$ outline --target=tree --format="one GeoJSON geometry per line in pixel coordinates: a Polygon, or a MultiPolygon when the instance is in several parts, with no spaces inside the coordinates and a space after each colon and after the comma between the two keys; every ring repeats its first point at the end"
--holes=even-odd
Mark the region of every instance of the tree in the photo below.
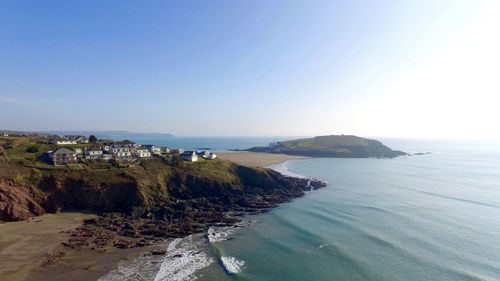
{"type": "Polygon", "coordinates": [[[39,147],[34,145],[32,146],[31,146],[27,148],[27,152],[32,153],[38,153],[39,151],[39,147]]]}
{"type": "Polygon", "coordinates": [[[96,136],[92,135],[90,135],[89,140],[90,143],[96,143],[97,141],[97,140],[96,136]]]}

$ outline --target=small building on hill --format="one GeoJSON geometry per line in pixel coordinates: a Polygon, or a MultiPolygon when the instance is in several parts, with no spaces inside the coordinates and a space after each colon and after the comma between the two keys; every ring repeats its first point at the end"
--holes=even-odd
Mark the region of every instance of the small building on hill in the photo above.
{"type": "Polygon", "coordinates": [[[76,152],[70,149],[64,148],[60,148],[49,154],[49,157],[54,165],[63,165],[77,162],[77,156],[76,152]]]}
{"type": "Polygon", "coordinates": [[[154,145],[145,145],[143,146],[151,152],[151,154],[160,155],[162,152],[162,148],[154,145]]]}
{"type": "Polygon", "coordinates": [[[215,153],[211,152],[205,151],[203,155],[201,156],[205,159],[207,159],[212,160],[217,158],[217,155],[215,153]]]}
{"type": "Polygon", "coordinates": [[[85,151],[85,158],[91,160],[95,160],[100,159],[103,154],[103,152],[101,149],[97,148],[90,148],[85,151]]]}
{"type": "Polygon", "coordinates": [[[186,151],[182,153],[181,152],[180,157],[181,159],[186,161],[195,162],[198,160],[198,156],[195,151],[186,151]]]}
{"type": "Polygon", "coordinates": [[[111,150],[112,154],[117,158],[128,158],[132,156],[132,154],[129,148],[127,147],[113,147],[111,150]]]}
{"type": "Polygon", "coordinates": [[[75,140],[68,140],[64,139],[61,139],[53,141],[54,144],[59,145],[76,145],[77,143],[77,141],[75,140]]]}
{"type": "Polygon", "coordinates": [[[151,152],[147,149],[143,148],[145,149],[137,149],[136,151],[136,155],[141,158],[146,158],[151,157],[151,152]]]}
{"type": "Polygon", "coordinates": [[[89,143],[89,141],[85,136],[79,135],[67,135],[63,136],[63,139],[70,141],[76,141],[78,143],[89,143]]]}

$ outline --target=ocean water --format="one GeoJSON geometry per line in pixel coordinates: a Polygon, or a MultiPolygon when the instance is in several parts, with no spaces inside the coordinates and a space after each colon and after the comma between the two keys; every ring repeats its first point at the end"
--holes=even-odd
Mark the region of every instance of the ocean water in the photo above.
{"type": "MultiPolygon", "coordinates": [[[[391,159],[313,159],[285,162],[274,169],[329,181],[325,189],[309,192],[306,196],[282,205],[268,213],[250,217],[244,226],[236,229],[211,229],[208,242],[202,235],[186,238],[189,246],[181,257],[192,261],[200,258],[203,264],[185,274],[162,279],[161,271],[157,271],[154,280],[253,280],[257,281],[314,280],[500,280],[500,146],[495,144],[483,144],[398,140],[383,140],[391,147],[411,152],[432,152],[432,154],[391,159]]],[[[175,268],[175,261],[172,253],[163,260],[163,268],[175,268]]]]}
{"type": "Polygon", "coordinates": [[[293,139],[298,137],[281,137],[277,136],[275,137],[271,136],[263,137],[195,137],[181,136],[179,137],[172,137],[168,138],[160,137],[134,137],[130,139],[138,143],[145,144],[151,144],[164,146],[168,146],[174,148],[190,149],[205,148],[221,151],[231,149],[244,149],[256,146],[265,146],[272,142],[280,140],[293,139]]]}

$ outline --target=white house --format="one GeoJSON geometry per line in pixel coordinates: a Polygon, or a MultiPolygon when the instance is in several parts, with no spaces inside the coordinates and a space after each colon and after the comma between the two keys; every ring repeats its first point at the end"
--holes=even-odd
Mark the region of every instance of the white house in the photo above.
{"type": "Polygon", "coordinates": [[[211,152],[205,152],[202,157],[205,159],[207,159],[212,160],[217,158],[217,155],[215,153],[211,152]]]}
{"type": "Polygon", "coordinates": [[[90,150],[86,150],[85,154],[85,158],[88,159],[100,159],[103,154],[102,150],[98,149],[88,149],[90,150]]]}
{"type": "Polygon", "coordinates": [[[115,157],[120,158],[129,157],[132,155],[130,149],[127,147],[113,147],[111,150],[115,157]]]}
{"type": "Polygon", "coordinates": [[[145,145],[144,147],[148,149],[151,153],[151,154],[160,155],[162,152],[162,148],[154,145],[145,145]]]}
{"type": "Polygon", "coordinates": [[[101,159],[107,161],[111,160],[112,158],[113,160],[113,155],[111,154],[102,154],[101,159]]]}
{"type": "Polygon", "coordinates": [[[75,140],[58,140],[54,141],[54,144],[59,145],[76,145],[77,143],[77,141],[75,140]]]}
{"type": "Polygon", "coordinates": [[[82,149],[80,148],[76,148],[74,149],[75,153],[79,155],[80,154],[82,154],[82,149]]]}
{"type": "Polygon", "coordinates": [[[9,135],[9,134],[4,132],[3,135],[4,137],[8,137],[9,135]]]}
{"type": "Polygon", "coordinates": [[[198,160],[198,157],[195,151],[186,151],[180,154],[181,159],[186,161],[195,162],[198,160]]]}
{"type": "Polygon", "coordinates": [[[78,143],[87,143],[89,142],[87,138],[85,136],[79,135],[66,135],[62,137],[66,140],[76,141],[78,143]]]}
{"type": "Polygon", "coordinates": [[[141,158],[144,158],[151,157],[151,152],[147,149],[137,149],[136,151],[136,155],[141,158]]]}

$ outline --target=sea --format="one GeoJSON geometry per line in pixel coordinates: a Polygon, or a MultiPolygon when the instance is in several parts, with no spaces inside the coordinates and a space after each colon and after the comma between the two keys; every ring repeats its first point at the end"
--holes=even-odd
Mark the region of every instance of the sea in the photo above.
{"type": "MultiPolygon", "coordinates": [[[[122,262],[116,269],[104,276],[99,280],[144,280],[165,281],[188,280],[250,280],[254,281],[327,280],[424,280],[454,281],[461,280],[500,280],[500,143],[393,139],[381,139],[388,147],[412,153],[423,152],[427,154],[386,159],[355,159],[321,158],[289,161],[270,167],[283,173],[320,179],[329,182],[326,188],[310,192],[267,213],[247,217],[239,227],[225,228],[211,228],[206,234],[194,235],[165,243],[166,256],[144,256],[122,262]]],[[[175,146],[188,148],[209,147],[218,150],[264,145],[280,138],[269,138],[189,138],[175,146]]],[[[174,146],[171,139],[156,144],[174,146]]]]}

